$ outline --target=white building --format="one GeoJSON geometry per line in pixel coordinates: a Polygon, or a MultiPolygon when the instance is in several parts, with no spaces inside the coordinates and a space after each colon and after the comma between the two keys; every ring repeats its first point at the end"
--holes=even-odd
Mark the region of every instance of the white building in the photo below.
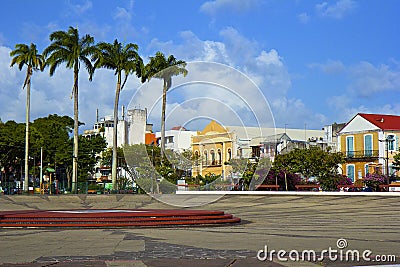
{"type": "MultiPolygon", "coordinates": [[[[145,137],[147,121],[147,110],[138,109],[128,110],[128,118],[126,121],[125,113],[125,109],[126,108],[122,107],[122,116],[118,119],[117,132],[117,146],[120,147],[127,144],[145,144],[145,137]]],[[[112,147],[113,143],[113,137],[114,121],[113,116],[107,116],[99,119],[97,115],[97,121],[94,126],[92,130],[85,130],[83,136],[88,137],[96,135],[100,135],[104,137],[106,141],[108,147],[112,147]]]]}
{"type": "MultiPolygon", "coordinates": [[[[176,126],[178,127],[174,127],[170,130],[166,130],[165,133],[165,148],[173,150],[173,151],[182,152],[185,150],[189,150],[191,147],[191,137],[197,135],[197,131],[190,131],[181,126],[176,126]]],[[[161,132],[156,132],[156,137],[157,139],[161,139],[161,132]]]]}

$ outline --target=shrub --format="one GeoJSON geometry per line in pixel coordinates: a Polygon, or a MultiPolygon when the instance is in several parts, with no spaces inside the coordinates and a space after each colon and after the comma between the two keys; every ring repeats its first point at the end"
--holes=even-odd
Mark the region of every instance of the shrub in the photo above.
{"type": "Polygon", "coordinates": [[[375,191],[377,191],[379,187],[379,185],[387,183],[386,182],[386,176],[379,174],[367,174],[363,179],[366,186],[370,188],[375,191]]]}
{"type": "MultiPolygon", "coordinates": [[[[270,185],[276,184],[276,181],[280,187],[280,188],[284,189],[286,188],[285,181],[285,172],[282,170],[278,172],[274,170],[270,170],[268,174],[263,183],[263,184],[270,185]]],[[[286,173],[286,178],[288,189],[289,190],[295,190],[295,185],[300,184],[301,182],[301,178],[299,175],[291,173],[286,173]]]]}
{"type": "Polygon", "coordinates": [[[334,174],[327,176],[318,178],[319,184],[320,182],[321,188],[325,191],[335,191],[337,190],[339,185],[352,185],[353,183],[351,179],[344,175],[340,174],[334,174]]]}

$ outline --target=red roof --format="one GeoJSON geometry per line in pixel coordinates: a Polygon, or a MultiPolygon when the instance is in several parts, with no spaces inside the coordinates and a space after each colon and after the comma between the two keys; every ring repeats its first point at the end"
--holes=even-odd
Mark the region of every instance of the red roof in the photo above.
{"type": "Polygon", "coordinates": [[[394,115],[374,114],[370,114],[358,113],[358,115],[359,115],[373,124],[383,130],[400,130],[400,116],[394,115]]]}
{"type": "Polygon", "coordinates": [[[171,130],[177,130],[186,131],[186,128],[182,126],[174,126],[176,127],[172,127],[171,130]]]}

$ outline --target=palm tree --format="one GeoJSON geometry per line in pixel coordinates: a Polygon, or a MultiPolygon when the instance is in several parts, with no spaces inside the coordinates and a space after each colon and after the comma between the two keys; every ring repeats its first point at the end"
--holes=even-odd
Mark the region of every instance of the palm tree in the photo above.
{"type": "Polygon", "coordinates": [[[115,95],[114,108],[113,144],[112,163],[112,178],[113,188],[117,190],[117,136],[118,112],[119,96],[127,81],[129,74],[136,73],[137,77],[141,77],[141,71],[143,67],[143,63],[141,57],[137,54],[138,45],[130,43],[124,45],[116,39],[113,44],[102,42],[97,45],[98,51],[91,59],[95,60],[94,68],[104,68],[114,70],[117,77],[116,91],[115,95]],[[122,80],[122,73],[124,74],[124,78],[122,80]]]}
{"type": "Polygon", "coordinates": [[[142,76],[142,83],[146,80],[150,80],[152,78],[162,79],[163,81],[162,109],[161,124],[161,158],[163,158],[165,151],[165,121],[166,99],[166,95],[172,84],[172,76],[177,76],[181,74],[186,76],[188,72],[185,68],[186,66],[186,62],[181,60],[177,60],[172,54],[167,59],[162,52],[157,52],[155,56],[150,58],[149,63],[145,66],[143,75],[142,76]]]}
{"type": "Polygon", "coordinates": [[[89,81],[91,81],[94,70],[93,66],[89,58],[95,53],[96,49],[94,45],[94,38],[88,34],[80,38],[77,28],[69,27],[68,31],[56,31],[50,34],[50,41],[52,42],[43,52],[43,54],[46,58],[46,65],[50,65],[50,76],[52,76],[59,65],[65,62],[67,69],[73,69],[74,73],[74,78],[72,94],[74,98],[74,143],[72,179],[72,192],[76,192],[78,157],[78,129],[79,125],[78,114],[78,81],[81,62],[89,73],[89,81]]]}
{"type": "Polygon", "coordinates": [[[18,64],[19,70],[22,70],[23,66],[26,65],[27,69],[25,80],[23,85],[23,89],[27,86],[26,105],[26,120],[25,143],[25,175],[24,179],[23,188],[24,192],[28,192],[29,188],[28,184],[29,182],[29,164],[29,132],[30,110],[30,95],[31,77],[34,70],[38,70],[42,71],[44,66],[44,60],[43,56],[39,54],[35,44],[31,43],[30,46],[23,44],[17,44],[14,50],[10,52],[10,56],[13,57],[11,63],[11,68],[14,64],[18,64]]]}

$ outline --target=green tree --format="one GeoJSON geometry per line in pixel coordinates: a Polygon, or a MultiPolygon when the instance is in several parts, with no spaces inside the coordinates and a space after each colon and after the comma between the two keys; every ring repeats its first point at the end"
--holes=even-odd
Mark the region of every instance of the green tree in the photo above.
{"type": "Polygon", "coordinates": [[[21,168],[20,167],[21,162],[24,157],[24,132],[25,128],[22,123],[17,123],[14,121],[8,121],[5,123],[0,123],[0,166],[3,171],[3,180],[6,181],[14,178],[21,168]]]}
{"type": "Polygon", "coordinates": [[[119,99],[120,93],[123,89],[128,78],[129,74],[135,73],[140,78],[143,64],[142,60],[137,52],[138,48],[136,44],[129,43],[125,45],[122,44],[116,39],[113,44],[102,42],[97,45],[98,51],[93,58],[96,62],[94,63],[95,68],[104,68],[114,70],[117,77],[114,105],[114,116],[113,139],[113,149],[112,172],[112,178],[113,188],[117,190],[117,136],[118,112],[119,99]],[[124,79],[121,78],[124,73],[124,79]]]}
{"type": "Polygon", "coordinates": [[[85,182],[89,176],[93,176],[94,172],[94,167],[96,163],[100,161],[100,155],[105,149],[107,145],[105,139],[98,135],[90,138],[89,139],[82,136],[79,137],[80,147],[78,156],[79,160],[78,168],[79,166],[78,177],[78,182],[85,182]]]}
{"type": "Polygon", "coordinates": [[[27,68],[26,75],[24,83],[23,88],[27,87],[26,100],[26,118],[25,141],[25,177],[23,185],[23,190],[28,193],[29,171],[29,134],[30,112],[30,94],[31,78],[34,70],[43,70],[44,62],[43,56],[39,54],[35,44],[31,43],[30,46],[23,44],[17,44],[14,50],[10,52],[10,56],[13,57],[11,63],[11,67],[17,63],[20,71],[25,65],[27,68]]]}
{"type": "Polygon", "coordinates": [[[279,171],[283,170],[290,173],[298,173],[302,175],[307,180],[311,177],[327,177],[333,174],[337,173],[338,164],[344,163],[345,162],[343,154],[339,153],[333,153],[324,151],[318,147],[311,147],[308,149],[295,149],[286,154],[282,154],[277,156],[274,162],[274,166],[273,167],[275,171],[279,171]]]}
{"type": "Polygon", "coordinates": [[[186,76],[188,72],[185,67],[186,67],[186,62],[181,60],[177,60],[173,55],[169,55],[167,59],[162,52],[157,52],[155,56],[150,58],[149,64],[146,64],[142,77],[142,82],[149,80],[152,78],[163,79],[162,107],[161,124],[161,157],[164,157],[165,147],[165,121],[166,99],[166,95],[172,84],[172,77],[177,76],[182,74],[186,76]]]}
{"type": "Polygon", "coordinates": [[[393,161],[393,168],[396,170],[400,170],[400,153],[399,153],[395,155],[394,154],[393,161]]]}
{"type": "Polygon", "coordinates": [[[43,166],[49,165],[55,168],[57,167],[64,167],[66,171],[66,177],[68,181],[68,187],[70,187],[71,178],[72,156],[72,150],[73,144],[71,139],[69,136],[72,131],[74,124],[74,122],[72,118],[68,116],[59,116],[55,114],[45,117],[35,119],[32,125],[32,134],[36,133],[33,137],[32,150],[33,156],[36,158],[40,158],[40,151],[42,148],[43,154],[43,166]]]}
{"type": "Polygon", "coordinates": [[[72,191],[76,192],[75,184],[77,180],[78,154],[78,129],[79,125],[78,114],[78,83],[81,64],[85,67],[89,74],[89,79],[91,82],[94,69],[90,59],[97,49],[94,45],[94,37],[87,35],[80,37],[77,28],[69,27],[68,31],[57,31],[50,34],[50,41],[52,42],[43,52],[43,54],[46,58],[46,65],[50,65],[50,76],[52,76],[59,65],[65,62],[67,69],[73,69],[74,77],[72,94],[74,98],[74,145],[72,175],[73,186],[72,191]]]}

